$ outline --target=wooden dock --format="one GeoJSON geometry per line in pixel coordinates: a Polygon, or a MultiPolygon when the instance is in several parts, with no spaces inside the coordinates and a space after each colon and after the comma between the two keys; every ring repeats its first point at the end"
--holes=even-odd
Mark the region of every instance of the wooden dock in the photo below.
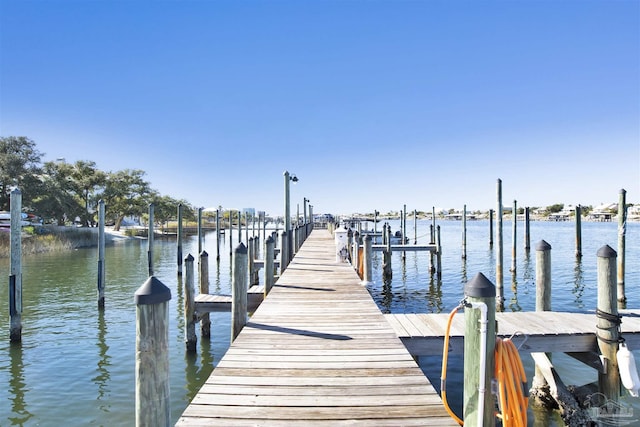
{"type": "Polygon", "coordinates": [[[246,425],[363,425],[367,426],[404,425],[457,426],[446,413],[440,398],[367,292],[351,265],[336,262],[334,239],[327,230],[314,230],[279,279],[269,295],[255,312],[176,424],[182,426],[227,425],[239,426],[246,425]]]}
{"type": "MultiPolygon", "coordinates": [[[[497,335],[503,338],[513,336],[513,340],[520,352],[554,352],[579,353],[597,351],[596,334],[596,315],[591,313],[548,312],[508,312],[496,313],[497,335]]],[[[384,314],[385,318],[413,356],[434,355],[441,355],[448,314],[384,314]]],[[[622,335],[631,348],[640,348],[640,310],[621,310],[622,320],[621,329],[622,335]]],[[[450,353],[462,353],[464,334],[464,314],[462,310],[454,317],[450,333],[450,353]]]]}

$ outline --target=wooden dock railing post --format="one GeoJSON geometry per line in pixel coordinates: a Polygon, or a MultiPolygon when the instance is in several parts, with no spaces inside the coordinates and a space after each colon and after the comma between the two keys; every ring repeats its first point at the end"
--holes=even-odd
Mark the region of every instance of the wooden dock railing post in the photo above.
{"type": "Polygon", "coordinates": [[[10,323],[10,342],[21,342],[22,322],[21,324],[22,304],[22,241],[21,237],[22,229],[22,218],[21,214],[22,206],[22,195],[20,189],[13,189],[10,194],[10,253],[9,299],[10,323]]]}
{"type": "Polygon", "coordinates": [[[148,272],[149,276],[153,276],[154,272],[153,265],[153,255],[154,233],[154,204],[150,203],[148,207],[148,217],[149,215],[148,224],[148,239],[147,241],[148,245],[148,249],[147,253],[148,257],[148,272]]]}
{"type": "Polygon", "coordinates": [[[233,342],[247,322],[247,295],[248,291],[247,262],[247,247],[241,243],[235,249],[233,269],[232,299],[231,340],[233,342]]]}
{"type": "Polygon", "coordinates": [[[366,234],[364,238],[364,254],[363,258],[364,266],[364,274],[363,281],[367,284],[372,282],[372,238],[370,234],[366,234]]]}
{"type": "Polygon", "coordinates": [[[186,272],[185,277],[184,311],[185,315],[185,338],[186,350],[189,352],[195,352],[196,350],[197,338],[195,330],[196,319],[195,314],[195,292],[194,269],[194,257],[190,254],[184,259],[186,272]]]}
{"type": "Polygon", "coordinates": [[[626,303],[625,282],[625,249],[627,209],[626,208],[626,190],[621,189],[619,194],[618,215],[618,242],[617,249],[618,247],[617,256],[617,283],[618,293],[617,298],[620,305],[622,305],[623,309],[626,303]]]}
{"type": "Polygon", "coordinates": [[[183,207],[182,203],[179,203],[177,209],[177,275],[182,277],[183,257],[183,207]]]}
{"type": "MultiPolygon", "coordinates": [[[[208,257],[208,253],[203,250],[200,255],[199,270],[199,290],[200,294],[209,294],[209,278],[208,257]]],[[[201,317],[201,334],[202,338],[209,338],[211,334],[210,327],[210,318],[209,313],[203,313],[201,317]]]]}
{"type": "Polygon", "coordinates": [[[105,227],[105,205],[103,200],[98,201],[98,278],[97,282],[98,294],[98,309],[104,309],[105,305],[105,227]]]}
{"type": "Polygon", "coordinates": [[[481,273],[479,273],[465,285],[465,293],[467,304],[465,308],[464,363],[463,417],[466,427],[490,427],[495,425],[495,400],[491,388],[494,366],[495,332],[495,301],[496,295],[495,286],[481,273]]]}
{"type": "Polygon", "coordinates": [[[620,319],[617,307],[616,260],[616,252],[606,244],[597,251],[597,284],[598,288],[597,303],[597,341],[600,352],[604,359],[605,373],[598,373],[598,384],[599,390],[608,400],[617,402],[620,392],[620,378],[616,355],[618,347],[620,319]]]}
{"type": "Polygon", "coordinates": [[[265,242],[265,253],[264,260],[265,264],[264,271],[264,297],[266,298],[274,284],[274,238],[270,235],[265,242]]]}
{"type": "Polygon", "coordinates": [[[169,301],[171,297],[171,290],[152,275],[135,293],[136,315],[135,400],[135,415],[137,427],[150,426],[170,426],[171,421],[168,341],[169,329],[169,301]]]}

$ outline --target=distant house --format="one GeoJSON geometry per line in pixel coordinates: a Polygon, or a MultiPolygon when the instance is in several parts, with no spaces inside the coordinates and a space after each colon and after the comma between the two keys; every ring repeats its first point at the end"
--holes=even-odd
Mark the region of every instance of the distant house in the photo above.
{"type": "Polygon", "coordinates": [[[627,219],[629,220],[636,221],[640,221],[640,204],[639,204],[628,207],[627,212],[627,219]]]}
{"type": "Polygon", "coordinates": [[[550,221],[568,221],[575,213],[575,207],[572,205],[566,205],[568,206],[564,206],[562,210],[556,213],[550,213],[548,217],[549,222],[550,221]]]}
{"type": "Polygon", "coordinates": [[[603,204],[595,207],[594,208],[589,215],[589,219],[596,221],[600,221],[602,222],[607,221],[611,221],[617,211],[618,207],[618,203],[611,203],[607,204],[603,204]]]}

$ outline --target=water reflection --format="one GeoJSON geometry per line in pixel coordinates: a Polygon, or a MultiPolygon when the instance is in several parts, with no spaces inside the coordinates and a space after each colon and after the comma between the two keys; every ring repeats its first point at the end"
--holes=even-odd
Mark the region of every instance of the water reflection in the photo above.
{"type": "Polygon", "coordinates": [[[25,392],[28,391],[24,376],[23,349],[21,344],[11,343],[9,349],[11,365],[11,376],[9,380],[9,392],[13,416],[8,418],[13,425],[23,425],[34,416],[26,409],[25,392]]]}
{"type": "Polygon", "coordinates": [[[519,311],[523,311],[519,303],[518,302],[518,285],[517,276],[515,272],[512,275],[512,280],[511,284],[512,296],[510,300],[509,307],[513,312],[519,311]]]}
{"type": "Polygon", "coordinates": [[[384,308],[383,313],[387,314],[391,312],[391,306],[393,301],[392,282],[392,278],[385,276],[383,276],[382,298],[381,302],[381,306],[384,308]]]}
{"type": "Polygon", "coordinates": [[[585,290],[585,286],[583,274],[582,257],[576,257],[576,262],[574,268],[574,287],[572,290],[576,307],[580,308],[584,308],[584,303],[582,298],[585,290]]]}
{"type": "Polygon", "coordinates": [[[429,286],[428,288],[427,311],[431,313],[438,313],[442,312],[443,308],[442,295],[442,281],[436,278],[434,274],[431,272],[429,286]]]}
{"type": "Polygon", "coordinates": [[[97,329],[98,331],[96,344],[98,348],[98,360],[96,369],[97,375],[92,380],[98,387],[98,392],[97,399],[100,403],[99,408],[101,411],[106,413],[110,412],[109,395],[109,390],[108,386],[110,379],[110,374],[111,358],[108,352],[109,348],[106,337],[107,333],[107,326],[106,324],[103,310],[98,310],[98,322],[97,329]]]}

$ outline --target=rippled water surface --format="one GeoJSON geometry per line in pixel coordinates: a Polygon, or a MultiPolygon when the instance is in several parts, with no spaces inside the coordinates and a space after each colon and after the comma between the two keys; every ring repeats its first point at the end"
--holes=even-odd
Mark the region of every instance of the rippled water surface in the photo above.
{"type": "MultiPolygon", "coordinates": [[[[106,252],[106,309],[98,312],[96,299],[97,249],[90,249],[23,257],[23,340],[21,345],[9,345],[8,282],[8,260],[0,260],[0,312],[6,321],[0,331],[0,425],[45,426],[132,425],[134,417],[135,290],[147,280],[147,242],[139,239],[108,246],[106,252]]],[[[467,260],[461,258],[462,223],[458,221],[440,221],[443,250],[443,279],[440,283],[429,273],[427,252],[407,252],[404,262],[399,252],[393,255],[393,279],[385,284],[381,278],[381,254],[377,253],[374,260],[374,282],[368,289],[383,312],[448,312],[461,300],[465,283],[480,271],[495,282],[495,249],[489,249],[489,230],[487,221],[467,221],[467,260]]],[[[210,342],[198,342],[196,355],[186,356],[183,334],[182,284],[176,273],[176,245],[174,240],[156,239],[154,247],[155,276],[171,289],[170,314],[170,362],[172,419],[176,420],[227,349],[230,338],[230,314],[212,312],[212,337],[210,342]]],[[[552,305],[555,310],[594,310],[596,301],[596,251],[606,243],[617,249],[617,225],[613,223],[583,223],[583,257],[577,261],[575,255],[575,231],[573,223],[531,222],[531,246],[543,239],[552,245],[552,305]]],[[[535,306],[535,250],[524,251],[522,238],[518,238],[516,275],[511,275],[511,223],[505,220],[504,281],[506,311],[533,310],[535,306]]],[[[627,226],[626,278],[629,307],[640,307],[640,224],[632,223],[627,226]]],[[[209,271],[212,292],[230,293],[230,241],[223,241],[220,262],[216,262],[215,234],[206,234],[203,248],[210,254],[209,271]]],[[[566,382],[583,383],[590,370],[567,360],[560,369],[566,382]]],[[[439,358],[421,358],[421,366],[436,385],[439,380],[439,358]]],[[[418,243],[428,243],[428,222],[418,221],[418,243]]],[[[197,241],[193,236],[184,243],[184,254],[197,254],[197,241]]],[[[451,382],[461,375],[460,362],[451,361],[451,382]]],[[[408,234],[413,242],[413,224],[408,224],[408,234]]],[[[391,222],[394,232],[399,222],[391,222]]],[[[640,420],[640,407],[634,407],[640,420]]]]}

